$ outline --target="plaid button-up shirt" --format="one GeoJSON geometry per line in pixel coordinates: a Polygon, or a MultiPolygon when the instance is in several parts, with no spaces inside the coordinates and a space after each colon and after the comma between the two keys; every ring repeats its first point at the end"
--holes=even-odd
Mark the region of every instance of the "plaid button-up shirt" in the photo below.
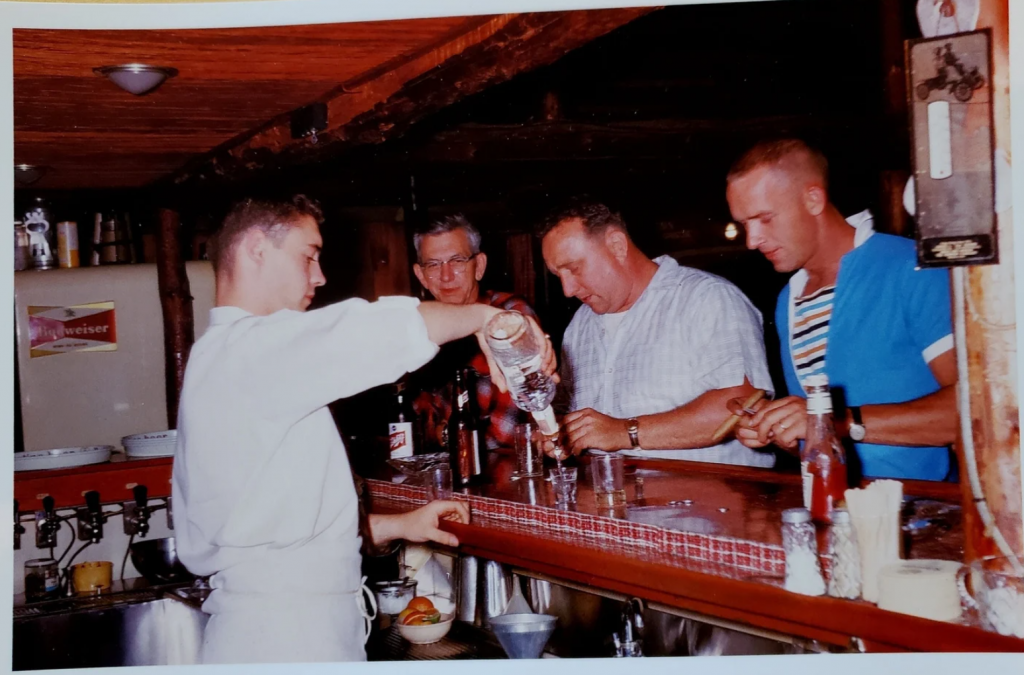
{"type": "MultiPolygon", "coordinates": [[[[760,314],[737,287],[720,277],[680,265],[668,255],[656,259],[659,269],[637,302],[620,317],[596,315],[586,304],[577,311],[566,331],[562,347],[560,395],[555,404],[566,412],[590,407],[603,414],[622,419],[664,412],[683,406],[708,391],[742,385],[745,377],[756,388],[774,391],[767,367],[760,314]]],[[[710,448],[623,452],[632,456],[712,462],[765,467],[774,465],[774,454],[748,449],[733,438],[710,448]]],[[[722,407],[722,419],[729,417],[729,411],[722,407]]]]}
{"type": "MultiPolygon", "coordinates": [[[[415,414],[424,416],[424,433],[428,446],[440,444],[440,436],[451,412],[451,389],[455,368],[471,367],[478,374],[475,379],[477,408],[482,418],[488,420],[485,429],[484,440],[488,449],[513,446],[515,426],[527,419],[526,414],[519,410],[508,393],[502,393],[492,384],[487,364],[474,335],[442,346],[440,354],[429,364],[411,376],[412,386],[420,391],[413,404],[415,414]]],[[[478,302],[503,309],[518,311],[539,321],[535,311],[521,298],[510,293],[483,291],[478,302]]]]}

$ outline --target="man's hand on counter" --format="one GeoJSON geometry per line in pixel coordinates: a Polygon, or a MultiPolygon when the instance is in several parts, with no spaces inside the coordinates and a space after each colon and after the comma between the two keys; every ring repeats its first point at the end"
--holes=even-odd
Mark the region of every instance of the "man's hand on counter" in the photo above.
{"type": "Polygon", "coordinates": [[[400,514],[370,514],[369,525],[375,546],[380,546],[397,539],[403,539],[407,541],[417,543],[429,541],[452,547],[458,546],[458,539],[452,534],[439,529],[441,521],[446,520],[465,524],[470,522],[470,514],[468,506],[462,502],[445,500],[431,502],[413,511],[400,514]]]}

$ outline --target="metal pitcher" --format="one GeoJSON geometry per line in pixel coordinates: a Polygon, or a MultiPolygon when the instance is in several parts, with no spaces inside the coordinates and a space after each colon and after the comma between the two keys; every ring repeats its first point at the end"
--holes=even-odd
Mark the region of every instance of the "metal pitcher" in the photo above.
{"type": "Polygon", "coordinates": [[[460,621],[479,626],[481,623],[478,608],[477,599],[479,583],[479,562],[476,557],[469,555],[460,555],[457,564],[457,575],[458,579],[456,604],[457,608],[457,616],[460,621]]]}
{"type": "Polygon", "coordinates": [[[481,595],[479,600],[481,615],[484,624],[489,624],[491,618],[501,615],[505,610],[511,598],[511,575],[504,565],[495,561],[488,560],[484,562],[481,576],[480,591],[481,595]]]}

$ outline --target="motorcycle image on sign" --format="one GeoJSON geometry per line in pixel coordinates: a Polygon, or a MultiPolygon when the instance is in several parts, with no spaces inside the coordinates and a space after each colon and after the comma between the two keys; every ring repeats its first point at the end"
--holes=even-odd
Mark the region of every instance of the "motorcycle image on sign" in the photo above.
{"type": "Polygon", "coordinates": [[[959,102],[968,102],[973,96],[973,92],[985,85],[985,78],[980,74],[977,65],[967,70],[959,58],[953,53],[951,43],[946,43],[943,48],[935,48],[935,61],[937,74],[917,84],[915,91],[920,100],[927,100],[933,91],[948,89],[959,102]],[[954,69],[958,77],[950,79],[949,72],[950,67],[954,69]]]}

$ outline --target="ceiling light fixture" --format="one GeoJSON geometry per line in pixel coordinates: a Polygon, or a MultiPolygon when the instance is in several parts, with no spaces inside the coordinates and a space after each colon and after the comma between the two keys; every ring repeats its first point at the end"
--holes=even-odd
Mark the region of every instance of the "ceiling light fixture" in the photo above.
{"type": "Polygon", "coordinates": [[[32,184],[39,180],[46,172],[47,167],[28,164],[15,164],[14,168],[15,172],[15,182],[17,187],[24,187],[32,184]]]}
{"type": "Polygon", "coordinates": [[[731,222],[726,225],[724,233],[725,237],[730,241],[736,239],[739,233],[738,228],[736,224],[731,222]]]}
{"type": "Polygon", "coordinates": [[[167,79],[175,76],[179,73],[176,68],[151,66],[139,63],[132,63],[120,65],[94,68],[93,72],[108,79],[121,88],[137,96],[141,96],[159,87],[167,79]]]}

